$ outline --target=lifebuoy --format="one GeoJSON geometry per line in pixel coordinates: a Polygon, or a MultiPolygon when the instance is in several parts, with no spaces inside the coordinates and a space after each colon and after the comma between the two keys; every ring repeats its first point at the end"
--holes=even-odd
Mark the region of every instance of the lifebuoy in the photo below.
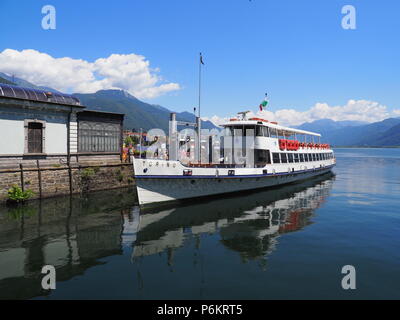
{"type": "Polygon", "coordinates": [[[293,150],[294,145],[293,140],[287,140],[287,150],[293,150]]]}
{"type": "Polygon", "coordinates": [[[279,139],[279,146],[280,150],[285,150],[287,147],[287,141],[284,139],[279,139]]]}

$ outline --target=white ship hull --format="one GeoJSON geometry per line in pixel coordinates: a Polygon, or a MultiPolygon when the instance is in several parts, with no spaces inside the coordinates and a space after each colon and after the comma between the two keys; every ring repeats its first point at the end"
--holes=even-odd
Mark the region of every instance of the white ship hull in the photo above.
{"type": "Polygon", "coordinates": [[[141,206],[148,206],[154,204],[192,198],[196,198],[214,195],[271,187],[286,184],[324,174],[330,171],[334,165],[334,161],[322,161],[319,163],[314,163],[307,168],[307,166],[296,164],[289,167],[280,165],[261,168],[190,168],[183,166],[180,162],[176,161],[134,159],[134,166],[139,204],[141,206]],[[190,170],[192,175],[188,176],[183,175],[183,170],[190,170]],[[235,170],[234,175],[229,175],[230,170],[235,170]]]}

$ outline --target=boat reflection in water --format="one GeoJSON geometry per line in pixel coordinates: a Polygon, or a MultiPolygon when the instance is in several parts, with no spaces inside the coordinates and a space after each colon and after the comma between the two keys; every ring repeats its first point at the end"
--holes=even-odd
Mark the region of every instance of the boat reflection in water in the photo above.
{"type": "MultiPolygon", "coordinates": [[[[94,267],[105,265],[109,267],[96,270],[97,281],[85,281],[85,298],[108,297],[134,297],[132,284],[122,280],[117,285],[119,292],[109,289],[114,287],[116,279],[110,276],[110,270],[119,273],[122,279],[127,279],[133,276],[131,268],[121,270],[116,258],[122,256],[128,264],[139,262],[149,256],[165,252],[168,266],[173,264],[173,251],[183,246],[191,239],[200,242],[202,234],[214,234],[220,237],[219,241],[230,251],[239,253],[243,260],[256,259],[265,264],[266,257],[274,249],[280,234],[298,230],[310,224],[314,210],[320,206],[328,195],[332,186],[333,176],[329,174],[312,180],[269,190],[237,196],[206,200],[189,205],[149,212],[141,213],[135,203],[134,190],[107,191],[92,194],[85,198],[62,198],[34,201],[23,207],[11,208],[0,208],[0,299],[23,299],[53,295],[57,298],[74,298],[83,290],[81,279],[94,267]],[[57,289],[52,293],[41,288],[41,270],[44,265],[52,265],[56,267],[57,275],[57,289]],[[62,282],[69,283],[70,291],[59,289],[62,282]],[[100,282],[105,290],[97,290],[100,282]],[[71,278],[77,282],[70,282],[71,278]]],[[[163,267],[158,264],[153,266],[156,270],[163,267]]]]}
{"type": "Polygon", "coordinates": [[[133,252],[133,258],[141,257],[169,251],[168,258],[171,259],[173,249],[183,246],[187,237],[203,234],[219,233],[223,245],[227,248],[238,252],[244,260],[261,258],[262,261],[274,248],[280,234],[298,230],[312,223],[310,219],[315,211],[324,201],[331,189],[334,176],[329,173],[316,179],[292,185],[239,196],[225,197],[210,201],[153,212],[144,213],[140,215],[140,221],[133,252]]]}

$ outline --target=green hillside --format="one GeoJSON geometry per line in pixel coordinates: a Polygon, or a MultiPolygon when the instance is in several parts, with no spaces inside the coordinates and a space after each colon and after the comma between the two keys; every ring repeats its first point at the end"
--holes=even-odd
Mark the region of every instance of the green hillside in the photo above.
{"type": "Polygon", "coordinates": [[[2,77],[0,77],[0,83],[14,85],[16,84],[2,77]]]}
{"type": "MultiPolygon", "coordinates": [[[[127,129],[132,129],[139,130],[139,128],[146,130],[154,128],[162,128],[167,134],[168,130],[169,115],[171,111],[163,107],[143,102],[126,92],[121,90],[101,90],[92,94],[82,94],[76,93],[74,94],[81,102],[85,106],[92,110],[119,113],[125,114],[124,127],[127,129]]],[[[195,122],[195,116],[187,112],[180,113],[177,113],[177,119],[182,121],[195,122]]],[[[204,121],[202,124],[202,128],[209,129],[216,128],[210,121],[204,121]]]]}

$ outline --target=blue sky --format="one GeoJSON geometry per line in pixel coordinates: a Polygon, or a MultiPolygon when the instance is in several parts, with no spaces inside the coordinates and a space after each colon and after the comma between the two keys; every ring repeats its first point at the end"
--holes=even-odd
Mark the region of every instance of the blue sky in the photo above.
{"type": "MultiPolygon", "coordinates": [[[[244,109],[256,110],[266,91],[270,94],[270,111],[275,112],[282,109],[289,109],[304,113],[318,103],[325,103],[330,107],[348,105],[348,100],[376,102],[375,108],[366,109],[379,115],[383,109],[386,117],[399,108],[400,94],[400,44],[398,37],[400,30],[400,1],[354,0],[340,1],[303,0],[201,0],[169,0],[61,1],[1,0],[0,5],[0,52],[9,49],[20,51],[30,49],[58,58],[68,57],[89,62],[115,54],[127,55],[132,54],[144,56],[150,64],[149,70],[157,75],[162,83],[179,84],[179,90],[167,91],[163,94],[143,96],[143,100],[159,104],[177,111],[191,110],[197,104],[198,84],[198,53],[203,52],[205,64],[203,71],[202,115],[208,117],[215,115],[221,117],[228,116],[244,109]],[[55,30],[43,30],[41,26],[41,7],[51,3],[56,9],[57,26],[55,30]],[[349,4],[356,8],[356,30],[346,30],[341,27],[342,7],[349,4]]],[[[7,60],[0,61],[0,72],[10,65],[7,60]]],[[[37,70],[31,72],[41,81],[37,70]]],[[[362,112],[363,106],[358,106],[357,112],[362,112]]]]}

